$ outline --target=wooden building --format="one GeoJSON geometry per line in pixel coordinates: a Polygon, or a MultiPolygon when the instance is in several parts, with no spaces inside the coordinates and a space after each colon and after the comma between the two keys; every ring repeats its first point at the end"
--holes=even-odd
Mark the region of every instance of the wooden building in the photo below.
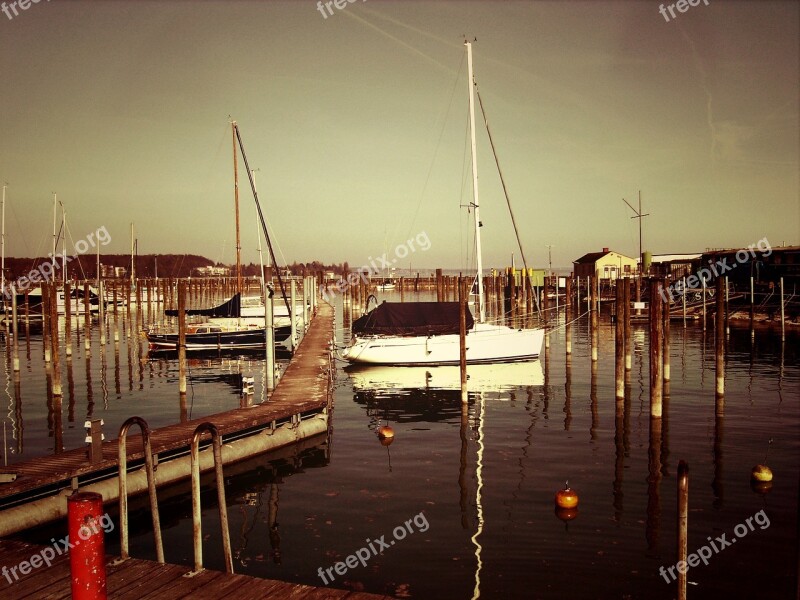
{"type": "Polygon", "coordinates": [[[601,279],[614,280],[621,276],[631,276],[637,273],[638,263],[636,259],[621,254],[610,250],[606,247],[600,252],[587,253],[573,262],[574,266],[574,272],[577,277],[595,276],[601,279]]]}

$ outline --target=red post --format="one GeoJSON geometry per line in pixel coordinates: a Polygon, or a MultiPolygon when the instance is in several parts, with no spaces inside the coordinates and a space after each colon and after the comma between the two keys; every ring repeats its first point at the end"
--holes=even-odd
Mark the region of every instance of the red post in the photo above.
{"type": "Polygon", "coordinates": [[[106,584],[104,530],[101,524],[104,513],[102,495],[91,492],[79,492],[67,497],[68,511],[68,528],[70,548],[71,590],[73,600],[107,600],[106,584]]]}

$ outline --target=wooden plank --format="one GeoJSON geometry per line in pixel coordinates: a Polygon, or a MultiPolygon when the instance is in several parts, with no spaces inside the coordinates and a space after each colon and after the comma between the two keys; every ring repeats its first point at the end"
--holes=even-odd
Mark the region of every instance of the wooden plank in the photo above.
{"type": "Polygon", "coordinates": [[[175,599],[191,595],[199,588],[207,586],[216,579],[225,575],[219,572],[206,570],[192,577],[179,576],[168,583],[160,586],[156,588],[148,585],[146,591],[138,597],[142,600],[175,599]]]}

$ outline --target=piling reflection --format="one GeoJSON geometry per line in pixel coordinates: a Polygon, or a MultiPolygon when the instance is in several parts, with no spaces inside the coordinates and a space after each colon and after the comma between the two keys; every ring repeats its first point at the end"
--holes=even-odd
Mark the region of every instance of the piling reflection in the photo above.
{"type": "Polygon", "coordinates": [[[66,358],[67,380],[68,408],[68,423],[75,423],[75,408],[76,402],[74,373],[73,368],[73,361],[71,356],[66,358]]]}
{"type": "Polygon", "coordinates": [[[647,479],[648,487],[647,517],[645,533],[649,556],[658,556],[658,550],[660,531],[661,508],[660,503],[660,487],[662,476],[661,451],[662,419],[658,417],[650,417],[648,457],[648,475],[647,479]]]}

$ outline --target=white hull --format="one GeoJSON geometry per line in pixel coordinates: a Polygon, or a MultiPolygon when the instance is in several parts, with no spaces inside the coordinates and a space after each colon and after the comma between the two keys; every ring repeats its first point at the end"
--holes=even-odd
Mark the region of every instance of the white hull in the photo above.
{"type": "MultiPolygon", "coordinates": [[[[459,364],[459,335],[454,334],[426,336],[380,336],[356,337],[343,353],[343,358],[352,364],[398,365],[450,365],[459,364]]],[[[544,329],[513,329],[502,325],[478,324],[466,333],[467,364],[513,362],[533,359],[539,357],[544,337],[544,329]]]]}

